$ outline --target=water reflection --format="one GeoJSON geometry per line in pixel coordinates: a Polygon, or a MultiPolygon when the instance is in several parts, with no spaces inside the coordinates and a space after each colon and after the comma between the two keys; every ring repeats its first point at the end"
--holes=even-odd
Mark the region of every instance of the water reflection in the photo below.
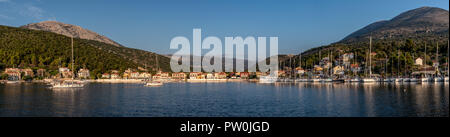
{"type": "Polygon", "coordinates": [[[406,84],[392,83],[371,84],[353,83],[288,83],[260,84],[248,82],[232,83],[169,83],[157,88],[148,88],[140,84],[91,84],[81,89],[51,89],[42,84],[27,83],[12,85],[0,85],[0,116],[146,116],[236,116],[319,117],[341,116],[345,117],[400,116],[448,116],[449,105],[448,84],[418,84],[410,83],[406,84]]]}

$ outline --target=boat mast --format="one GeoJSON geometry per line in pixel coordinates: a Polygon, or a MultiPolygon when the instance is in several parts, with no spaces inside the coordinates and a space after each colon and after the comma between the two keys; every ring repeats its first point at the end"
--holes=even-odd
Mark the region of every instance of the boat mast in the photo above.
{"type": "MultiPolygon", "coordinates": [[[[427,59],[426,61],[427,53],[427,46],[425,42],[425,51],[424,64],[425,71],[426,69],[427,65],[426,67],[427,63],[427,59]]],[[[427,77],[427,74],[425,74],[425,77],[427,77]]]]}
{"type": "Polygon", "coordinates": [[[330,65],[331,70],[330,68],[331,72],[330,70],[331,76],[329,77],[332,77],[332,75],[331,71],[333,71],[333,62],[332,57],[333,59],[332,51],[333,50],[330,51],[331,59],[330,57],[331,67],[330,65]]]}
{"type": "Polygon", "coordinates": [[[439,62],[439,58],[438,47],[438,41],[436,44],[436,59],[437,67],[436,65],[437,71],[435,75],[437,76],[435,77],[437,77],[439,73],[439,64],[438,66],[439,62]]]}
{"type": "MultiPolygon", "coordinates": [[[[302,64],[302,58],[301,60],[302,54],[303,51],[301,51],[299,55],[299,65],[300,69],[303,69],[302,66],[301,62],[302,64]]],[[[299,79],[301,79],[302,75],[300,73],[299,75],[299,79]]],[[[305,67],[305,69],[306,69],[306,68],[305,67]]]]}
{"type": "Polygon", "coordinates": [[[372,78],[372,74],[371,67],[372,67],[371,62],[371,52],[372,42],[372,38],[370,35],[370,43],[369,47],[370,45],[369,52],[369,77],[372,78]]]}
{"type": "Polygon", "coordinates": [[[74,50],[73,41],[73,37],[71,37],[71,41],[72,55],[72,84],[73,82],[75,73],[74,66],[74,50]]]}

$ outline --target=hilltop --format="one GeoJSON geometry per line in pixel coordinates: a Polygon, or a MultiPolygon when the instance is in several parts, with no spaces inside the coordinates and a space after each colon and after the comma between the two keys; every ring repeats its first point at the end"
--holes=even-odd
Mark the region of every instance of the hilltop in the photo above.
{"type": "Polygon", "coordinates": [[[19,28],[24,28],[29,29],[46,31],[55,33],[63,35],[70,37],[78,38],[82,39],[93,40],[105,43],[119,47],[123,46],[105,36],[97,34],[97,33],[81,27],[76,25],[66,24],[61,22],[53,21],[43,21],[45,22],[34,23],[22,26],[19,28]]]}

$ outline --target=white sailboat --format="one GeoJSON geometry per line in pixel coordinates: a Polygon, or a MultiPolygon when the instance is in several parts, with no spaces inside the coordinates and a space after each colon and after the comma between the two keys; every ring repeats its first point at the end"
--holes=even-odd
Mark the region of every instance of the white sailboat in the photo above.
{"type": "Polygon", "coordinates": [[[378,81],[374,78],[372,78],[372,74],[371,67],[372,69],[371,62],[371,51],[372,41],[372,37],[370,37],[369,53],[369,78],[364,78],[362,81],[365,83],[369,83],[378,81]]]}
{"type": "MultiPolygon", "coordinates": [[[[158,81],[154,81],[153,78],[151,81],[146,83],[145,86],[152,87],[162,86],[163,84],[163,82],[158,81]]],[[[155,55],[155,60],[157,64],[158,71],[160,71],[158,59],[158,55],[156,53],[155,55]]]]}
{"type": "Polygon", "coordinates": [[[75,78],[74,67],[74,54],[73,41],[73,37],[71,37],[72,56],[72,80],[68,81],[60,81],[51,83],[53,89],[54,88],[81,88],[85,86],[85,83],[81,81],[75,81],[74,76],[75,78]]]}
{"type": "MultiPolygon", "coordinates": [[[[438,71],[433,79],[434,82],[444,82],[444,77],[438,75],[440,74],[439,70],[439,66],[437,66],[437,69],[438,71]]],[[[436,53],[436,62],[439,62],[439,54],[438,50],[439,50],[438,44],[436,44],[436,50],[437,48],[436,53]]]]}

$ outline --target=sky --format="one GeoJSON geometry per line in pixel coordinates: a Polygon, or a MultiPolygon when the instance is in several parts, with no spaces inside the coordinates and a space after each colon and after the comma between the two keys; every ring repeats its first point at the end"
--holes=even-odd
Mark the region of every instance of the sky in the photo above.
{"type": "Polygon", "coordinates": [[[353,32],[376,21],[388,20],[403,12],[424,6],[437,7],[449,10],[449,0],[300,0],[187,0],[63,0],[0,0],[0,25],[13,26],[17,27],[31,23],[52,20],[80,26],[106,36],[125,46],[165,54],[171,54],[177,51],[169,49],[171,39],[177,36],[186,36],[192,43],[192,32],[194,28],[202,28],[202,37],[215,36],[219,38],[224,42],[225,37],[247,36],[260,37],[279,37],[279,54],[297,54],[308,49],[336,42],[353,32]]]}

